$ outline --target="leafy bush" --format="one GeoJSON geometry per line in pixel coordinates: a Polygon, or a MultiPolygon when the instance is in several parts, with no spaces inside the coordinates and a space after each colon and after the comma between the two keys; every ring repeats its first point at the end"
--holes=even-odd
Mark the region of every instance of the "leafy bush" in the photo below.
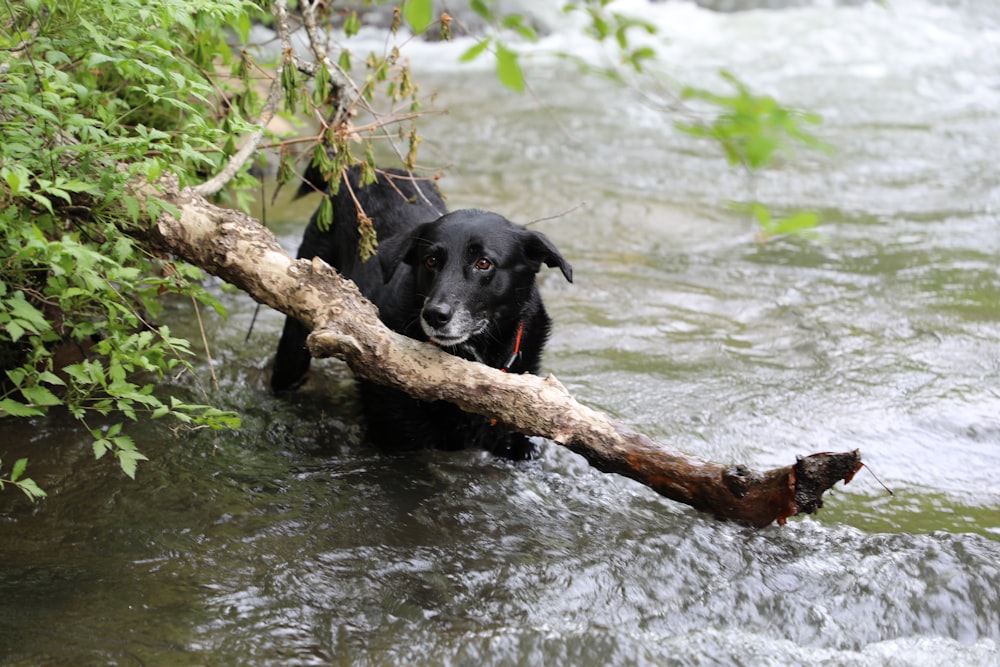
{"type": "MultiPolygon", "coordinates": [[[[166,374],[191,365],[189,344],[155,322],[164,293],[184,294],[221,311],[219,303],[200,287],[202,275],[199,269],[149,255],[138,242],[159,210],[145,210],[126,188],[135,177],[155,181],[167,167],[185,183],[196,182],[219,167],[232,136],[252,127],[241,115],[239,97],[252,95],[251,89],[230,89],[219,73],[231,60],[231,49],[223,38],[226,25],[243,31],[255,6],[242,0],[118,0],[97,3],[86,0],[28,0],[10,4],[0,35],[0,345],[0,416],[34,417],[62,405],[93,432],[95,454],[112,453],[130,477],[143,456],[117,423],[98,428],[94,417],[172,417],[193,426],[234,427],[240,423],[236,415],[156,395],[153,384],[166,374]]],[[[7,479],[35,498],[40,494],[25,485],[24,464],[20,459],[7,479]]]]}

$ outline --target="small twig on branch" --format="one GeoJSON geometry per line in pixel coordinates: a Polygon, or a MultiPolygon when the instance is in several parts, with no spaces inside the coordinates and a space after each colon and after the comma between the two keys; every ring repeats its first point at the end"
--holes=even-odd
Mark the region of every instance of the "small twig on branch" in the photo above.
{"type": "Polygon", "coordinates": [[[587,206],[587,202],[584,201],[561,212],[556,214],[535,219],[525,223],[524,226],[530,226],[541,222],[548,221],[565,217],[581,208],[587,206]]]}
{"type": "Polygon", "coordinates": [[[266,126],[273,119],[275,111],[282,98],[282,92],[280,74],[280,69],[278,75],[272,80],[267,98],[258,120],[260,127],[245,138],[241,147],[229,160],[225,168],[212,178],[199,185],[194,187],[194,191],[203,196],[208,197],[217,193],[229,183],[253,156],[257,150],[266,130],[266,126]]]}
{"type": "Polygon", "coordinates": [[[313,0],[303,0],[301,9],[302,9],[303,22],[315,60],[328,66],[332,64],[328,59],[328,54],[325,45],[325,40],[321,39],[316,13],[316,7],[317,3],[313,0]]]}
{"type": "Polygon", "coordinates": [[[353,81],[330,57],[325,45],[327,40],[323,39],[317,18],[317,5],[323,4],[324,0],[304,0],[302,7],[303,24],[316,62],[323,64],[324,68],[331,80],[331,85],[336,89],[334,114],[325,123],[336,127],[340,125],[347,116],[349,106],[346,102],[345,91],[351,90],[356,97],[360,97],[360,93],[353,81]]]}

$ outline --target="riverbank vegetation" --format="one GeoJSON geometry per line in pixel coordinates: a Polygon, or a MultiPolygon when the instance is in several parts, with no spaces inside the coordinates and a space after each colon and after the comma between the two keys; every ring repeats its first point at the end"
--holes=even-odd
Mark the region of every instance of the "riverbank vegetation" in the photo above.
{"type": "MultiPolygon", "coordinates": [[[[158,381],[194,371],[192,342],[175,336],[160,314],[168,295],[190,301],[192,309],[223,309],[203,286],[205,273],[153,242],[157,220],[182,214],[169,198],[143,195],[167,181],[227,206],[243,208],[258,189],[259,148],[267,144],[275,155],[280,183],[298,183],[309,166],[328,180],[356,161],[374,174],[376,145],[410,169],[418,168],[419,119],[432,103],[394,44],[381,53],[356,53],[339,45],[359,31],[364,6],[303,2],[290,10],[282,0],[263,7],[245,0],[117,0],[108,3],[27,1],[3,6],[0,39],[0,318],[0,416],[35,420],[56,409],[69,411],[92,436],[95,456],[112,458],[133,478],[144,455],[128,433],[128,423],[143,419],[172,419],[180,430],[238,428],[240,415],[213,407],[211,378],[196,378],[200,401],[159,391],[158,381]],[[319,130],[304,137],[277,136],[264,129],[275,115],[311,121],[319,130]],[[250,48],[251,28],[265,17],[275,27],[274,48],[250,48]],[[335,25],[333,44],[324,36],[335,25]]],[[[670,109],[682,130],[717,142],[729,164],[753,174],[785,156],[793,145],[823,146],[806,128],[819,120],[754,93],[729,74],[722,76],[736,93],[681,86],[674,91],[670,109]]],[[[586,17],[582,29],[609,47],[610,62],[592,69],[629,85],[635,76],[648,76],[657,51],[647,40],[654,27],[638,19],[618,14],[597,0],[567,3],[567,13],[586,17]]],[[[497,78],[508,87],[521,92],[529,86],[515,43],[538,38],[526,16],[500,14],[491,3],[471,0],[468,12],[485,26],[461,59],[495,58],[497,78]]],[[[434,13],[430,0],[410,0],[390,8],[391,31],[447,39],[464,29],[460,18],[434,13]]],[[[812,214],[776,215],[754,198],[744,204],[768,235],[786,233],[815,225],[812,214]]],[[[0,480],[37,499],[45,493],[26,473],[27,460],[18,459],[0,480]]],[[[363,227],[368,250],[374,253],[378,240],[363,227]]]]}

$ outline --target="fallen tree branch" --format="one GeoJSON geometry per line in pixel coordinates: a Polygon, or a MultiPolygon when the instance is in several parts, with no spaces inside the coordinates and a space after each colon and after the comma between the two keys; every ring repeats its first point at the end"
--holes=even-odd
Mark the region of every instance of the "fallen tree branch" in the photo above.
{"type": "Polygon", "coordinates": [[[761,472],[710,462],[655,442],[604,415],[578,403],[554,377],[510,374],[447,354],[433,346],[399,335],[381,324],[374,306],[348,281],[320,260],[293,260],[280,246],[273,235],[246,214],[213,206],[191,189],[178,190],[175,180],[162,179],[162,193],[146,186],[145,194],[166,200],[180,211],[179,219],[163,213],[150,243],[161,251],[168,251],[241,288],[258,301],[303,321],[314,329],[308,344],[314,356],[342,358],[357,376],[403,390],[424,401],[450,401],[465,410],[495,418],[524,433],[546,437],[585,457],[593,467],[637,480],[665,496],[721,518],[761,527],[800,513],[812,513],[822,506],[822,494],[840,479],[847,481],[861,465],[860,452],[814,454],[784,467],[761,472]]]}

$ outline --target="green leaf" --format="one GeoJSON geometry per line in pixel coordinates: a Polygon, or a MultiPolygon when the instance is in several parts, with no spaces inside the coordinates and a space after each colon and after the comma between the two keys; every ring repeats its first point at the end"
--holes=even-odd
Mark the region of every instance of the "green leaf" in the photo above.
{"type": "Polygon", "coordinates": [[[23,387],[20,390],[25,399],[29,401],[32,405],[39,406],[52,406],[61,404],[60,399],[55,396],[50,390],[42,386],[36,386],[34,387],[23,387]]]}
{"type": "Polygon", "coordinates": [[[349,38],[355,36],[360,30],[361,24],[357,11],[351,11],[345,19],[343,27],[345,36],[349,38]]]}
{"type": "Polygon", "coordinates": [[[23,384],[25,379],[29,376],[29,370],[22,367],[9,369],[6,373],[8,377],[15,386],[19,387],[23,384]]]}
{"type": "Polygon", "coordinates": [[[19,481],[16,485],[27,495],[30,500],[34,501],[47,496],[46,492],[39,487],[37,485],[31,478],[26,478],[19,481]]]}
{"type": "Polygon", "coordinates": [[[16,460],[10,476],[10,482],[16,482],[22,476],[27,466],[28,460],[27,458],[21,458],[16,460]]]}
{"type": "Polygon", "coordinates": [[[318,106],[325,104],[329,94],[330,88],[330,75],[324,63],[320,65],[315,74],[314,78],[313,101],[318,106]]]}
{"type": "Polygon", "coordinates": [[[349,49],[345,48],[341,50],[338,60],[338,66],[346,72],[350,72],[352,66],[351,57],[351,53],[349,49]]]}
{"type": "Polygon", "coordinates": [[[407,0],[403,10],[404,17],[414,33],[421,33],[433,22],[433,4],[432,0],[407,0]]]}
{"type": "Polygon", "coordinates": [[[147,165],[146,171],[147,181],[152,184],[159,180],[162,173],[162,164],[157,160],[150,160],[147,165]]]}
{"type": "Polygon", "coordinates": [[[44,371],[38,374],[38,381],[57,386],[66,386],[66,384],[60,377],[49,371],[44,371]]]}
{"type": "Polygon", "coordinates": [[[25,299],[23,292],[17,292],[12,298],[5,302],[11,314],[21,320],[21,325],[29,328],[35,333],[41,333],[49,330],[51,326],[45,317],[43,313],[25,299]]]}
{"type": "Polygon", "coordinates": [[[470,8],[478,15],[488,23],[493,23],[495,20],[495,16],[484,0],[470,0],[470,8]]]}
{"type": "Polygon", "coordinates": [[[136,447],[131,437],[126,435],[114,437],[112,442],[121,450],[125,451],[136,452],[136,447]]]}
{"type": "Polygon", "coordinates": [[[754,201],[749,204],[747,208],[748,212],[755,218],[762,227],[766,228],[771,224],[772,218],[772,214],[770,208],[764,204],[754,201]]]}
{"type": "Polygon", "coordinates": [[[24,404],[9,398],[0,399],[0,414],[4,413],[14,417],[26,417],[43,415],[44,411],[37,408],[28,406],[24,404]]]}
{"type": "Polygon", "coordinates": [[[78,364],[74,364],[64,367],[63,370],[71,379],[84,386],[92,384],[98,383],[102,374],[95,373],[95,370],[91,364],[82,363],[78,364]]]}
{"type": "Polygon", "coordinates": [[[110,441],[102,438],[92,441],[92,447],[96,459],[101,459],[112,448],[110,441]]]}
{"type": "Polygon", "coordinates": [[[332,199],[328,196],[324,196],[321,201],[320,206],[317,212],[317,226],[322,231],[328,230],[333,221],[333,210],[332,199]]]}
{"type": "Polygon", "coordinates": [[[141,212],[141,207],[139,201],[133,196],[124,195],[121,199],[125,206],[128,216],[133,223],[138,223],[141,212]]]}
{"type": "Polygon", "coordinates": [[[149,460],[146,456],[137,451],[131,450],[119,450],[116,454],[118,458],[121,469],[127,476],[134,480],[137,468],[138,461],[145,460],[149,460]]]}
{"type": "Polygon", "coordinates": [[[86,61],[86,66],[88,69],[92,69],[102,64],[113,61],[113,58],[105,53],[98,52],[94,51],[89,55],[86,61]]]}
{"type": "Polygon", "coordinates": [[[0,173],[11,190],[11,195],[16,197],[23,196],[27,193],[29,184],[31,179],[30,173],[23,167],[19,165],[13,165],[0,168],[0,173]]]}
{"type": "Polygon", "coordinates": [[[606,20],[599,14],[598,10],[592,8],[588,10],[591,20],[591,24],[589,31],[593,37],[599,41],[602,41],[607,38],[610,33],[610,28],[606,20]]]}
{"type": "Polygon", "coordinates": [[[516,14],[512,14],[504,17],[502,21],[502,26],[515,32],[525,39],[533,42],[538,40],[538,36],[535,30],[524,22],[523,16],[516,14]]]}
{"type": "Polygon", "coordinates": [[[480,41],[468,49],[460,56],[459,61],[463,63],[470,62],[487,50],[491,43],[491,39],[487,38],[480,41]]]}
{"type": "Polygon", "coordinates": [[[10,321],[5,326],[12,342],[17,342],[25,333],[24,328],[16,321],[10,321]]]}
{"type": "Polygon", "coordinates": [[[641,72],[643,69],[643,63],[656,57],[656,51],[651,47],[645,46],[647,47],[640,47],[632,51],[626,58],[626,62],[632,66],[637,72],[641,72]]]}
{"type": "Polygon", "coordinates": [[[295,113],[297,108],[299,92],[299,83],[297,70],[290,61],[284,63],[281,69],[281,85],[285,95],[285,110],[290,113],[295,113]]]}
{"type": "Polygon", "coordinates": [[[245,43],[249,41],[249,34],[251,27],[251,18],[248,12],[241,12],[237,18],[236,27],[242,43],[245,43]]]}
{"type": "Polygon", "coordinates": [[[781,218],[766,227],[765,231],[773,235],[783,235],[800,233],[815,228],[819,223],[819,214],[813,211],[799,211],[785,218],[781,218]]]}
{"type": "Polygon", "coordinates": [[[525,83],[523,73],[519,63],[518,55],[500,43],[497,43],[497,74],[500,81],[509,88],[518,92],[523,92],[525,88],[525,83]]]}

